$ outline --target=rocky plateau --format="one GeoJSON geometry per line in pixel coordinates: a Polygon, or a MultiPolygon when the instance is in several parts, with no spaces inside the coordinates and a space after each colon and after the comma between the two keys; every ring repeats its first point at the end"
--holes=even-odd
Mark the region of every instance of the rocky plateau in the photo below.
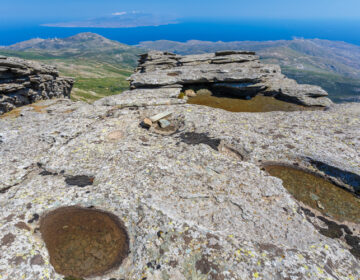
{"type": "MultiPolygon", "coordinates": [[[[68,206],[73,206],[110,212],[121,220],[128,237],[129,250],[123,261],[103,274],[86,276],[85,279],[217,279],[340,279],[359,280],[360,227],[358,223],[345,220],[339,221],[298,201],[289,193],[280,179],[270,176],[264,168],[267,164],[274,163],[298,167],[324,177],[358,198],[360,190],[360,103],[332,104],[325,91],[316,86],[300,85],[282,75],[279,67],[261,64],[252,52],[222,53],[183,57],[167,53],[152,52],[141,57],[139,67],[131,78],[131,89],[121,94],[104,98],[90,104],[63,99],[42,100],[33,105],[20,107],[0,117],[0,207],[0,279],[73,279],[59,273],[53,266],[46,246],[41,235],[41,219],[52,210],[68,206]],[[269,95],[305,106],[325,107],[325,110],[254,113],[234,112],[186,103],[186,99],[178,99],[179,95],[186,87],[202,84],[213,86],[214,83],[239,83],[244,85],[237,93],[240,98],[261,94],[269,95]],[[143,124],[144,119],[164,112],[169,125],[164,128],[155,122],[145,129],[143,124]],[[335,237],[327,233],[335,228],[339,234],[335,237]]],[[[90,250],[88,254],[99,256],[90,250]]]]}

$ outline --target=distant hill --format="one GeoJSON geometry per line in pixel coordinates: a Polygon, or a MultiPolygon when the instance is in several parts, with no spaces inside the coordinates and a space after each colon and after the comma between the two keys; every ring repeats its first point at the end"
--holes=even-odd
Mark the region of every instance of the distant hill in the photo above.
{"type": "Polygon", "coordinates": [[[129,49],[132,47],[119,43],[120,42],[110,40],[100,35],[93,33],[88,32],[86,33],[81,33],[74,36],[69,37],[61,39],[56,38],[52,39],[43,39],[37,38],[11,45],[5,48],[12,50],[24,51],[35,50],[43,50],[52,52],[59,51],[63,52],[72,50],[74,53],[78,52],[100,50],[104,51],[110,49],[116,48],[125,49],[129,49]]]}
{"type": "Polygon", "coordinates": [[[117,94],[128,88],[128,83],[125,79],[132,74],[134,69],[137,64],[138,54],[144,51],[139,48],[122,44],[116,41],[112,41],[97,34],[91,33],[81,33],[71,37],[60,39],[34,39],[22,42],[6,47],[0,48],[0,55],[12,56],[41,61],[47,64],[55,65],[59,70],[62,75],[74,77],[76,80],[72,94],[73,99],[78,99],[88,101],[93,101],[102,97],[109,95],[117,94]]]}
{"type": "Polygon", "coordinates": [[[248,50],[257,51],[264,63],[273,63],[280,64],[284,74],[295,79],[300,83],[318,84],[328,91],[332,99],[336,101],[343,101],[360,99],[360,46],[353,45],[347,43],[316,39],[295,39],[293,40],[267,41],[263,42],[249,41],[225,42],[212,42],[192,40],[184,43],[164,40],[142,42],[138,46],[145,49],[151,49],[174,52],[180,54],[197,54],[222,50],[248,50]]]}
{"type": "Polygon", "coordinates": [[[26,54],[18,53],[20,55],[33,56],[34,59],[38,58],[39,59],[76,59],[83,58],[109,62],[110,63],[120,63],[124,66],[132,68],[136,66],[137,62],[137,55],[141,52],[139,48],[127,45],[114,41],[108,39],[98,34],[87,32],[89,33],[82,33],[66,38],[42,39],[38,38],[22,42],[2,48],[3,51],[26,52],[26,54]]]}
{"type": "Polygon", "coordinates": [[[175,19],[168,16],[163,16],[146,13],[139,12],[133,11],[135,12],[123,12],[115,13],[111,15],[92,19],[82,21],[66,22],[51,24],[44,24],[44,26],[55,27],[85,27],[108,28],[116,28],[148,26],[156,26],[177,23],[175,19]]]}
{"type": "Polygon", "coordinates": [[[189,41],[184,43],[171,41],[161,41],[143,42],[137,46],[129,46],[93,33],[81,33],[71,37],[60,39],[42,39],[38,38],[22,42],[9,46],[0,48],[0,55],[14,56],[29,59],[37,60],[57,66],[62,75],[75,77],[76,81],[72,95],[74,99],[92,101],[105,96],[119,93],[128,88],[127,78],[132,74],[137,64],[139,54],[151,49],[156,50],[169,51],[181,54],[192,54],[236,49],[257,51],[263,62],[281,64],[283,73],[299,82],[319,85],[329,92],[330,97],[334,102],[351,101],[360,101],[360,47],[346,43],[315,39],[311,40],[297,39],[286,41],[276,41],[256,42],[250,41],[224,42],[189,41]]]}

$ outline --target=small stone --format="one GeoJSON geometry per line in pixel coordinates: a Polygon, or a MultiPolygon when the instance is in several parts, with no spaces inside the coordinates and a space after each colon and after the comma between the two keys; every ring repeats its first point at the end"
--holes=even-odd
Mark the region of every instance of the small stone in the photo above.
{"type": "Polygon", "coordinates": [[[201,89],[197,91],[196,94],[197,95],[212,95],[212,92],[208,89],[201,89]]]}
{"type": "Polygon", "coordinates": [[[142,121],[141,126],[145,128],[149,128],[151,127],[153,123],[149,118],[146,118],[142,121]]]}
{"type": "Polygon", "coordinates": [[[325,208],[319,200],[317,200],[317,207],[320,209],[324,210],[325,208]]]}
{"type": "Polygon", "coordinates": [[[195,91],[191,89],[187,89],[189,90],[185,90],[185,95],[189,97],[195,97],[196,95],[195,91]]]}
{"type": "Polygon", "coordinates": [[[159,119],[159,123],[158,121],[160,127],[163,128],[165,128],[171,125],[171,124],[168,120],[164,119],[160,120],[159,119]]]}
{"type": "Polygon", "coordinates": [[[317,201],[319,200],[319,196],[318,196],[313,193],[311,193],[310,196],[312,200],[317,201]]]}

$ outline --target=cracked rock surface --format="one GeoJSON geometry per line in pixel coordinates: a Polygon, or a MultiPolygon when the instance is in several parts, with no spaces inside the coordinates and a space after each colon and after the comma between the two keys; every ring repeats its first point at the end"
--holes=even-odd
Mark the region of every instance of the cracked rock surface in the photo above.
{"type": "Polygon", "coordinates": [[[22,107],[20,116],[8,116],[0,119],[0,208],[0,279],[64,279],[51,267],[47,250],[38,230],[40,217],[49,211],[61,207],[75,205],[99,209],[113,213],[123,221],[129,236],[130,253],[121,266],[101,276],[88,279],[319,279],[359,279],[360,263],[344,241],[323,236],[306,216],[300,205],[284,188],[281,181],[261,170],[261,163],[270,161],[306,164],[308,158],[339,168],[360,176],[360,104],[333,105],[330,110],[318,111],[253,113],[233,113],[218,109],[179,103],[176,94],[170,95],[165,88],[158,96],[155,89],[138,89],[100,100],[93,105],[62,99],[41,101],[38,105],[44,109],[38,112],[31,106],[22,107]],[[138,124],[145,118],[165,111],[171,111],[170,123],[177,123],[172,133],[165,133],[156,127],[145,129],[138,124]]]}
{"type": "Polygon", "coordinates": [[[37,101],[57,97],[70,97],[70,93],[74,82],[72,78],[59,77],[58,72],[55,67],[46,65],[33,61],[25,60],[18,58],[0,56],[0,115],[12,110],[17,107],[30,104],[37,101]]]}

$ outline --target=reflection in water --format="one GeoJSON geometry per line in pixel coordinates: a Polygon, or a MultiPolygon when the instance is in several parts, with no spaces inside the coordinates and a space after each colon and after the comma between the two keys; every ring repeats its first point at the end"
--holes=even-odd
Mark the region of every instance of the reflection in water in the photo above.
{"type": "Polygon", "coordinates": [[[279,100],[272,97],[265,96],[261,95],[257,95],[249,100],[245,99],[237,98],[232,96],[218,95],[217,96],[210,94],[204,94],[193,97],[188,98],[188,103],[191,104],[204,105],[210,107],[223,109],[232,112],[260,112],[283,111],[297,111],[314,110],[320,108],[315,108],[307,107],[279,100]]]}
{"type": "Polygon", "coordinates": [[[339,221],[348,221],[358,223],[360,223],[360,200],[351,193],[339,187],[320,177],[304,171],[290,167],[277,165],[270,165],[265,166],[265,170],[271,175],[282,179],[284,187],[298,200],[315,209],[317,209],[322,213],[334,218],[339,221]]]}

